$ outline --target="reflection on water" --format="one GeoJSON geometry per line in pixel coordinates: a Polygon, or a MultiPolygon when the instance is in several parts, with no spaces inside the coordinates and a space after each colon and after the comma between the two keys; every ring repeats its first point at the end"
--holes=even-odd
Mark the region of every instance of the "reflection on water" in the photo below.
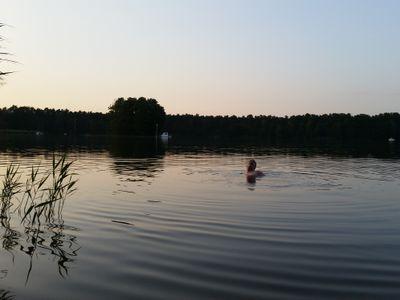
{"type": "Polygon", "coordinates": [[[112,168],[120,177],[122,181],[137,182],[143,181],[150,184],[152,180],[159,172],[163,171],[163,158],[165,154],[165,150],[163,144],[158,142],[154,139],[143,138],[138,140],[132,139],[112,139],[108,150],[113,163],[112,168]]]}
{"type": "MultiPolygon", "coordinates": [[[[68,275],[69,264],[73,262],[79,248],[74,235],[64,233],[64,224],[62,213],[64,203],[75,189],[76,180],[74,180],[75,173],[71,173],[70,168],[73,162],[67,162],[65,155],[58,159],[53,154],[51,162],[51,169],[46,171],[39,167],[32,167],[29,173],[25,174],[20,171],[20,166],[13,161],[7,163],[0,187],[0,202],[1,206],[0,213],[0,232],[2,248],[11,255],[13,264],[16,263],[16,251],[29,256],[29,262],[27,267],[25,285],[27,285],[34,265],[33,260],[35,256],[38,265],[41,257],[50,257],[57,263],[59,276],[64,277],[68,275]]],[[[5,274],[9,274],[8,270],[4,269],[5,274]]]]}
{"type": "MultiPolygon", "coordinates": [[[[15,253],[19,251],[29,257],[29,263],[25,266],[26,270],[25,284],[28,284],[29,278],[35,263],[40,266],[42,257],[46,261],[49,257],[57,264],[58,274],[62,277],[66,277],[71,264],[73,263],[78,254],[80,248],[75,235],[64,233],[64,224],[48,224],[41,226],[33,226],[25,222],[23,226],[13,228],[10,223],[10,218],[1,218],[0,225],[2,248],[6,251],[11,254],[11,258],[14,264],[16,256],[15,253]],[[34,258],[36,259],[34,264],[34,258]]],[[[8,270],[3,268],[2,272],[4,275],[3,279],[7,276],[8,270]]],[[[8,293],[5,292],[0,298],[4,297],[13,297],[8,293]]],[[[78,229],[69,227],[69,231],[75,231],[78,229]]]]}
{"type": "Polygon", "coordinates": [[[2,243],[0,281],[5,296],[26,299],[306,299],[396,299],[400,293],[400,201],[400,153],[397,145],[338,144],[282,145],[260,145],[256,143],[237,143],[210,141],[202,144],[172,139],[167,146],[152,139],[68,138],[58,140],[34,138],[26,141],[3,141],[0,145],[0,171],[11,161],[19,161],[22,171],[33,165],[48,166],[53,151],[67,151],[75,161],[75,170],[79,175],[79,190],[66,202],[61,223],[42,225],[38,231],[5,218],[0,220],[2,243]],[[253,185],[246,182],[245,165],[249,158],[255,158],[259,168],[266,174],[253,185]]]}
{"type": "Polygon", "coordinates": [[[10,300],[15,299],[15,296],[9,291],[2,289],[0,289],[0,300],[10,300]]]}
{"type": "MultiPolygon", "coordinates": [[[[26,282],[27,284],[33,267],[33,257],[38,254],[46,256],[51,256],[57,264],[58,272],[61,277],[66,277],[68,274],[68,270],[70,266],[74,261],[80,247],[76,241],[76,237],[72,235],[63,233],[63,225],[52,226],[50,225],[43,229],[26,229],[24,233],[24,241],[22,242],[18,241],[19,249],[30,257],[30,261],[28,271],[27,270],[26,282]]],[[[40,265],[40,260],[36,263],[40,265]]]]}

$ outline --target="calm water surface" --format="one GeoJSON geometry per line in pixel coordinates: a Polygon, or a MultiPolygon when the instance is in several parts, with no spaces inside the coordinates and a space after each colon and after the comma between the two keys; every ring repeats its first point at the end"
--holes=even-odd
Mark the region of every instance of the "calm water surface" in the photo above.
{"type": "MultiPolygon", "coordinates": [[[[400,162],[397,149],[390,149],[382,155],[368,152],[338,151],[326,148],[246,146],[212,147],[165,145],[120,140],[116,143],[71,146],[66,149],[55,146],[57,152],[67,149],[79,178],[78,191],[67,200],[63,213],[64,226],[44,226],[37,249],[30,248],[30,237],[17,221],[10,228],[1,228],[2,245],[0,255],[0,292],[9,299],[283,299],[396,299],[400,297],[400,162]],[[252,156],[267,175],[253,184],[248,184],[243,173],[246,162],[252,156]]],[[[3,175],[5,166],[11,162],[19,163],[22,172],[34,165],[49,166],[55,144],[5,142],[0,148],[0,170],[3,175]]]]}

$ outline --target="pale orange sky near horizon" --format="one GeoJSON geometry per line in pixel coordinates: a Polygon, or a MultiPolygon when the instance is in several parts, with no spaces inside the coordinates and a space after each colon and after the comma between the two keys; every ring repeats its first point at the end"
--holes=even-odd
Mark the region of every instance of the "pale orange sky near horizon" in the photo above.
{"type": "Polygon", "coordinates": [[[18,65],[0,65],[16,72],[6,78],[6,84],[0,87],[0,107],[18,105],[106,112],[109,105],[118,97],[144,97],[157,99],[165,108],[167,113],[185,113],[215,115],[289,115],[309,113],[331,113],[336,112],[373,114],[400,110],[398,79],[400,74],[400,4],[395,1],[255,1],[125,1],[44,1],[0,0],[0,21],[12,25],[0,31],[7,40],[1,45],[13,53],[18,65]]]}

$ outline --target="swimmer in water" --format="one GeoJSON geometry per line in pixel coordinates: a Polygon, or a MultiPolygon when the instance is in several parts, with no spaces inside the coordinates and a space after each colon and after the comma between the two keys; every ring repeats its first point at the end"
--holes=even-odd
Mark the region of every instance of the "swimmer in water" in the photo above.
{"type": "Polygon", "coordinates": [[[251,183],[255,183],[257,177],[261,177],[265,175],[263,172],[256,170],[255,170],[257,165],[255,160],[254,159],[250,159],[247,165],[247,172],[246,174],[247,182],[251,183]]]}

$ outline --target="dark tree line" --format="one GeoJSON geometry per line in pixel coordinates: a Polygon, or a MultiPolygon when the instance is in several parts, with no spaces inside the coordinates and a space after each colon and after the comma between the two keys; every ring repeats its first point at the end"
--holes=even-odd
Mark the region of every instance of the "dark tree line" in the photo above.
{"type": "Polygon", "coordinates": [[[400,140],[400,113],[387,113],[371,116],[362,114],[353,116],[349,114],[302,115],[289,117],[261,116],[254,116],[250,115],[246,117],[228,116],[172,115],[166,115],[163,107],[154,99],[136,98],[118,98],[109,108],[109,113],[73,112],[68,110],[38,109],[27,107],[13,107],[0,109],[0,130],[40,131],[45,133],[60,134],[93,134],[154,135],[158,126],[158,134],[164,130],[176,136],[231,138],[253,137],[267,141],[273,141],[285,139],[308,139],[331,138],[346,140],[351,139],[359,139],[382,140],[391,137],[400,140]]]}
{"type": "Polygon", "coordinates": [[[232,138],[237,137],[254,137],[269,141],[275,141],[285,139],[299,140],[308,139],[333,138],[346,140],[347,139],[387,139],[390,137],[400,139],[400,115],[397,113],[386,113],[372,116],[362,114],[353,116],[349,114],[335,114],[313,115],[309,114],[287,117],[263,116],[254,116],[250,115],[246,117],[226,116],[173,115],[168,115],[166,123],[166,129],[173,134],[187,135],[203,137],[211,136],[232,138]]]}
{"type": "Polygon", "coordinates": [[[5,130],[30,131],[35,131],[54,134],[106,134],[108,129],[109,117],[107,114],[80,111],[74,112],[68,110],[42,109],[37,109],[30,107],[23,107],[11,106],[13,107],[0,109],[0,129],[5,130]]]}

